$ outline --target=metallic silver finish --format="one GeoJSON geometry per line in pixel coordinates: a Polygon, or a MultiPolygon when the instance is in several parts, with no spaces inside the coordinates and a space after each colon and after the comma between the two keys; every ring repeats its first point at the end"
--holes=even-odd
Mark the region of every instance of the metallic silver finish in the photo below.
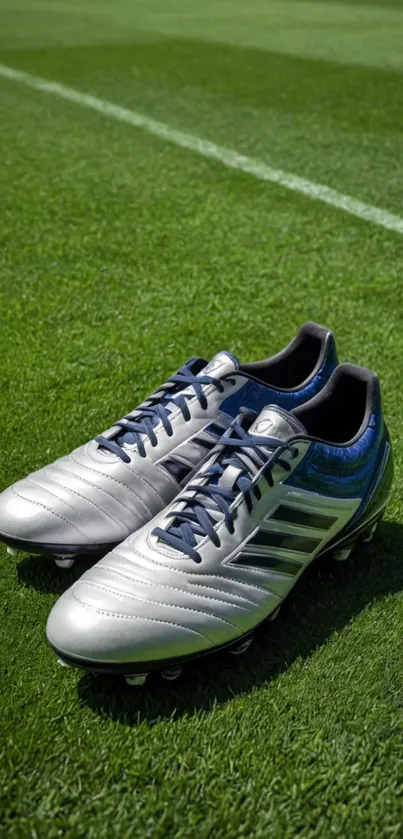
{"type": "MultiPolygon", "coordinates": [[[[94,664],[147,665],[160,663],[161,669],[172,660],[206,652],[216,647],[240,640],[266,618],[275,615],[279,607],[305,568],[328,541],[340,531],[358,508],[361,499],[330,498],[291,487],[286,480],[308,452],[311,444],[301,431],[295,443],[296,452],[286,451],[281,458],[288,460],[291,472],[287,472],[278,464],[271,469],[274,486],[270,487],[262,472],[255,475],[262,497],[254,499],[252,511],[248,511],[244,496],[241,492],[231,506],[236,510],[233,534],[228,531],[223,517],[217,520],[216,531],[221,542],[217,548],[207,536],[200,539],[197,549],[202,560],[200,564],[158,539],[153,532],[154,527],[166,528],[170,525],[169,511],[182,509],[191,490],[184,489],[175,501],[139,531],[128,538],[86,573],[59,599],[48,618],[47,633],[49,643],[62,655],[94,664]],[[306,537],[307,527],[272,520],[268,517],[280,504],[295,503],[302,509],[330,511],[335,523],[325,531],[315,530],[315,549],[305,552],[278,547],[267,549],[247,546],[258,533],[278,533],[306,537]],[[295,559],[298,564],[298,573],[291,575],[275,568],[240,564],[235,561],[244,552],[262,558],[268,553],[280,560],[295,559]]],[[[269,437],[281,433],[287,438],[296,431],[285,427],[282,415],[273,407],[262,412],[261,418],[268,423],[269,437]]],[[[205,463],[191,483],[204,484],[205,463]]]]}
{"type": "MultiPolygon", "coordinates": [[[[190,421],[185,421],[182,412],[174,403],[169,403],[172,409],[170,416],[173,434],[169,437],[161,423],[154,428],[159,443],[155,448],[147,437],[144,441],[147,457],[140,457],[137,445],[125,445],[124,449],[130,456],[130,463],[126,463],[115,454],[101,447],[93,440],[14,484],[0,494],[0,538],[20,541],[35,553],[47,552],[62,556],[66,568],[67,554],[83,552],[99,549],[102,554],[140,528],[174,499],[182,486],[164,467],[164,459],[173,455],[194,471],[209,455],[209,450],[193,442],[193,438],[201,436],[215,443],[215,438],[203,430],[213,421],[227,428],[232,418],[221,411],[221,405],[226,398],[238,390],[247,381],[243,375],[237,375],[237,381],[224,379],[222,393],[212,385],[203,385],[208,405],[203,410],[192,387],[180,391],[189,395],[187,403],[191,417],[190,421]]],[[[236,370],[233,359],[225,353],[219,353],[211,362],[214,366],[214,377],[219,378],[236,370]]],[[[122,429],[112,427],[102,436],[109,437],[122,429]]]]}

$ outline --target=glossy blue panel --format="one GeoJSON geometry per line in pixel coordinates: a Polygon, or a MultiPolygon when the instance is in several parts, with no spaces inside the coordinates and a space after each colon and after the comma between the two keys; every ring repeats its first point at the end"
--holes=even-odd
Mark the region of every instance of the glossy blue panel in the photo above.
{"type": "Polygon", "coordinates": [[[333,446],[320,442],[313,442],[305,457],[300,463],[297,468],[286,482],[292,486],[332,496],[350,498],[363,498],[367,492],[377,470],[378,465],[381,461],[384,446],[382,436],[383,424],[374,412],[371,417],[368,427],[356,443],[347,447],[333,446]]]}
{"type": "Polygon", "coordinates": [[[259,413],[264,407],[270,404],[278,405],[289,411],[307,401],[317,394],[324,387],[337,363],[335,355],[332,351],[316,375],[305,387],[295,391],[283,391],[272,388],[252,378],[247,379],[246,384],[237,392],[228,397],[221,405],[221,410],[232,416],[236,416],[241,407],[246,407],[259,413]]]}

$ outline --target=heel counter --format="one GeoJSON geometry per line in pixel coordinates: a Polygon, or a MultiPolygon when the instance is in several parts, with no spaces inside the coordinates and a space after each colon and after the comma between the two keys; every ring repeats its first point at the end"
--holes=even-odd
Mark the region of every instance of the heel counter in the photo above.
{"type": "Polygon", "coordinates": [[[381,483],[384,487],[384,491],[387,495],[388,499],[390,498],[391,491],[393,483],[395,470],[394,459],[394,455],[389,431],[385,421],[384,422],[384,442],[385,448],[388,447],[388,455],[384,470],[384,474],[381,480],[381,483]]]}
{"type": "Polygon", "coordinates": [[[386,424],[383,420],[383,429],[382,442],[380,446],[380,454],[375,477],[369,489],[363,506],[360,514],[367,519],[370,518],[382,509],[386,507],[389,502],[394,475],[394,457],[389,432],[386,424]]]}

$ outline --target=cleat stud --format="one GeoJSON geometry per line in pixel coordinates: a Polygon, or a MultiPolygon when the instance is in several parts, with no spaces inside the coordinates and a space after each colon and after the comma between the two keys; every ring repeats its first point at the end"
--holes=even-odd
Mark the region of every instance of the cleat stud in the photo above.
{"type": "Polygon", "coordinates": [[[244,654],[250,647],[253,642],[253,636],[249,636],[249,637],[245,639],[231,649],[228,650],[231,655],[238,656],[244,654]]]}
{"type": "Polygon", "coordinates": [[[141,674],[125,675],[125,679],[126,683],[130,686],[139,686],[137,687],[143,686],[146,680],[148,674],[141,674]]]}
{"type": "Polygon", "coordinates": [[[72,669],[70,664],[64,661],[63,659],[59,658],[57,660],[58,664],[64,668],[68,669],[72,669]]]}
{"type": "Polygon", "coordinates": [[[277,618],[280,612],[281,606],[279,606],[268,616],[268,620],[273,621],[277,618]]]}
{"type": "Polygon", "coordinates": [[[333,554],[333,558],[337,561],[344,561],[348,559],[350,555],[352,550],[351,548],[346,548],[348,549],[343,549],[335,550],[333,554]]]}
{"type": "Polygon", "coordinates": [[[18,550],[10,546],[7,546],[7,553],[12,556],[17,556],[18,552],[18,550]]]}
{"type": "Polygon", "coordinates": [[[75,559],[74,557],[73,557],[60,556],[55,558],[55,563],[57,567],[61,568],[66,570],[70,568],[74,565],[75,559]]]}
{"type": "Polygon", "coordinates": [[[367,543],[371,542],[375,533],[377,529],[378,524],[376,522],[372,527],[365,531],[364,532],[361,537],[362,542],[367,543]]]}
{"type": "Polygon", "coordinates": [[[167,668],[159,672],[163,679],[170,681],[177,679],[181,674],[184,668],[180,665],[167,668]]]}

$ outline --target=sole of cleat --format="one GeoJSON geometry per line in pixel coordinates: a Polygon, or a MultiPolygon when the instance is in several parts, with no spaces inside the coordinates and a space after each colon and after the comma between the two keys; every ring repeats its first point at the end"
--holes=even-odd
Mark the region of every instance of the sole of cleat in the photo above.
{"type": "Polygon", "coordinates": [[[78,555],[100,559],[115,548],[119,542],[96,545],[66,545],[46,543],[31,542],[15,538],[5,533],[0,532],[0,542],[4,543],[8,548],[23,552],[29,555],[39,555],[53,557],[68,558],[72,558],[78,555]]]}
{"type": "Polygon", "coordinates": [[[267,620],[272,621],[276,620],[280,613],[281,607],[281,605],[280,605],[268,616],[267,620]]]}
{"type": "Polygon", "coordinates": [[[254,629],[241,639],[237,638],[216,647],[212,650],[208,649],[194,654],[164,661],[153,660],[145,662],[106,663],[88,660],[68,654],[48,642],[59,658],[72,667],[77,668],[93,673],[109,675],[121,675],[133,679],[136,675],[143,676],[152,672],[165,673],[181,668],[181,671],[187,663],[202,659],[209,655],[225,651],[233,652],[233,648],[246,644],[251,645],[253,638],[254,629]]]}

